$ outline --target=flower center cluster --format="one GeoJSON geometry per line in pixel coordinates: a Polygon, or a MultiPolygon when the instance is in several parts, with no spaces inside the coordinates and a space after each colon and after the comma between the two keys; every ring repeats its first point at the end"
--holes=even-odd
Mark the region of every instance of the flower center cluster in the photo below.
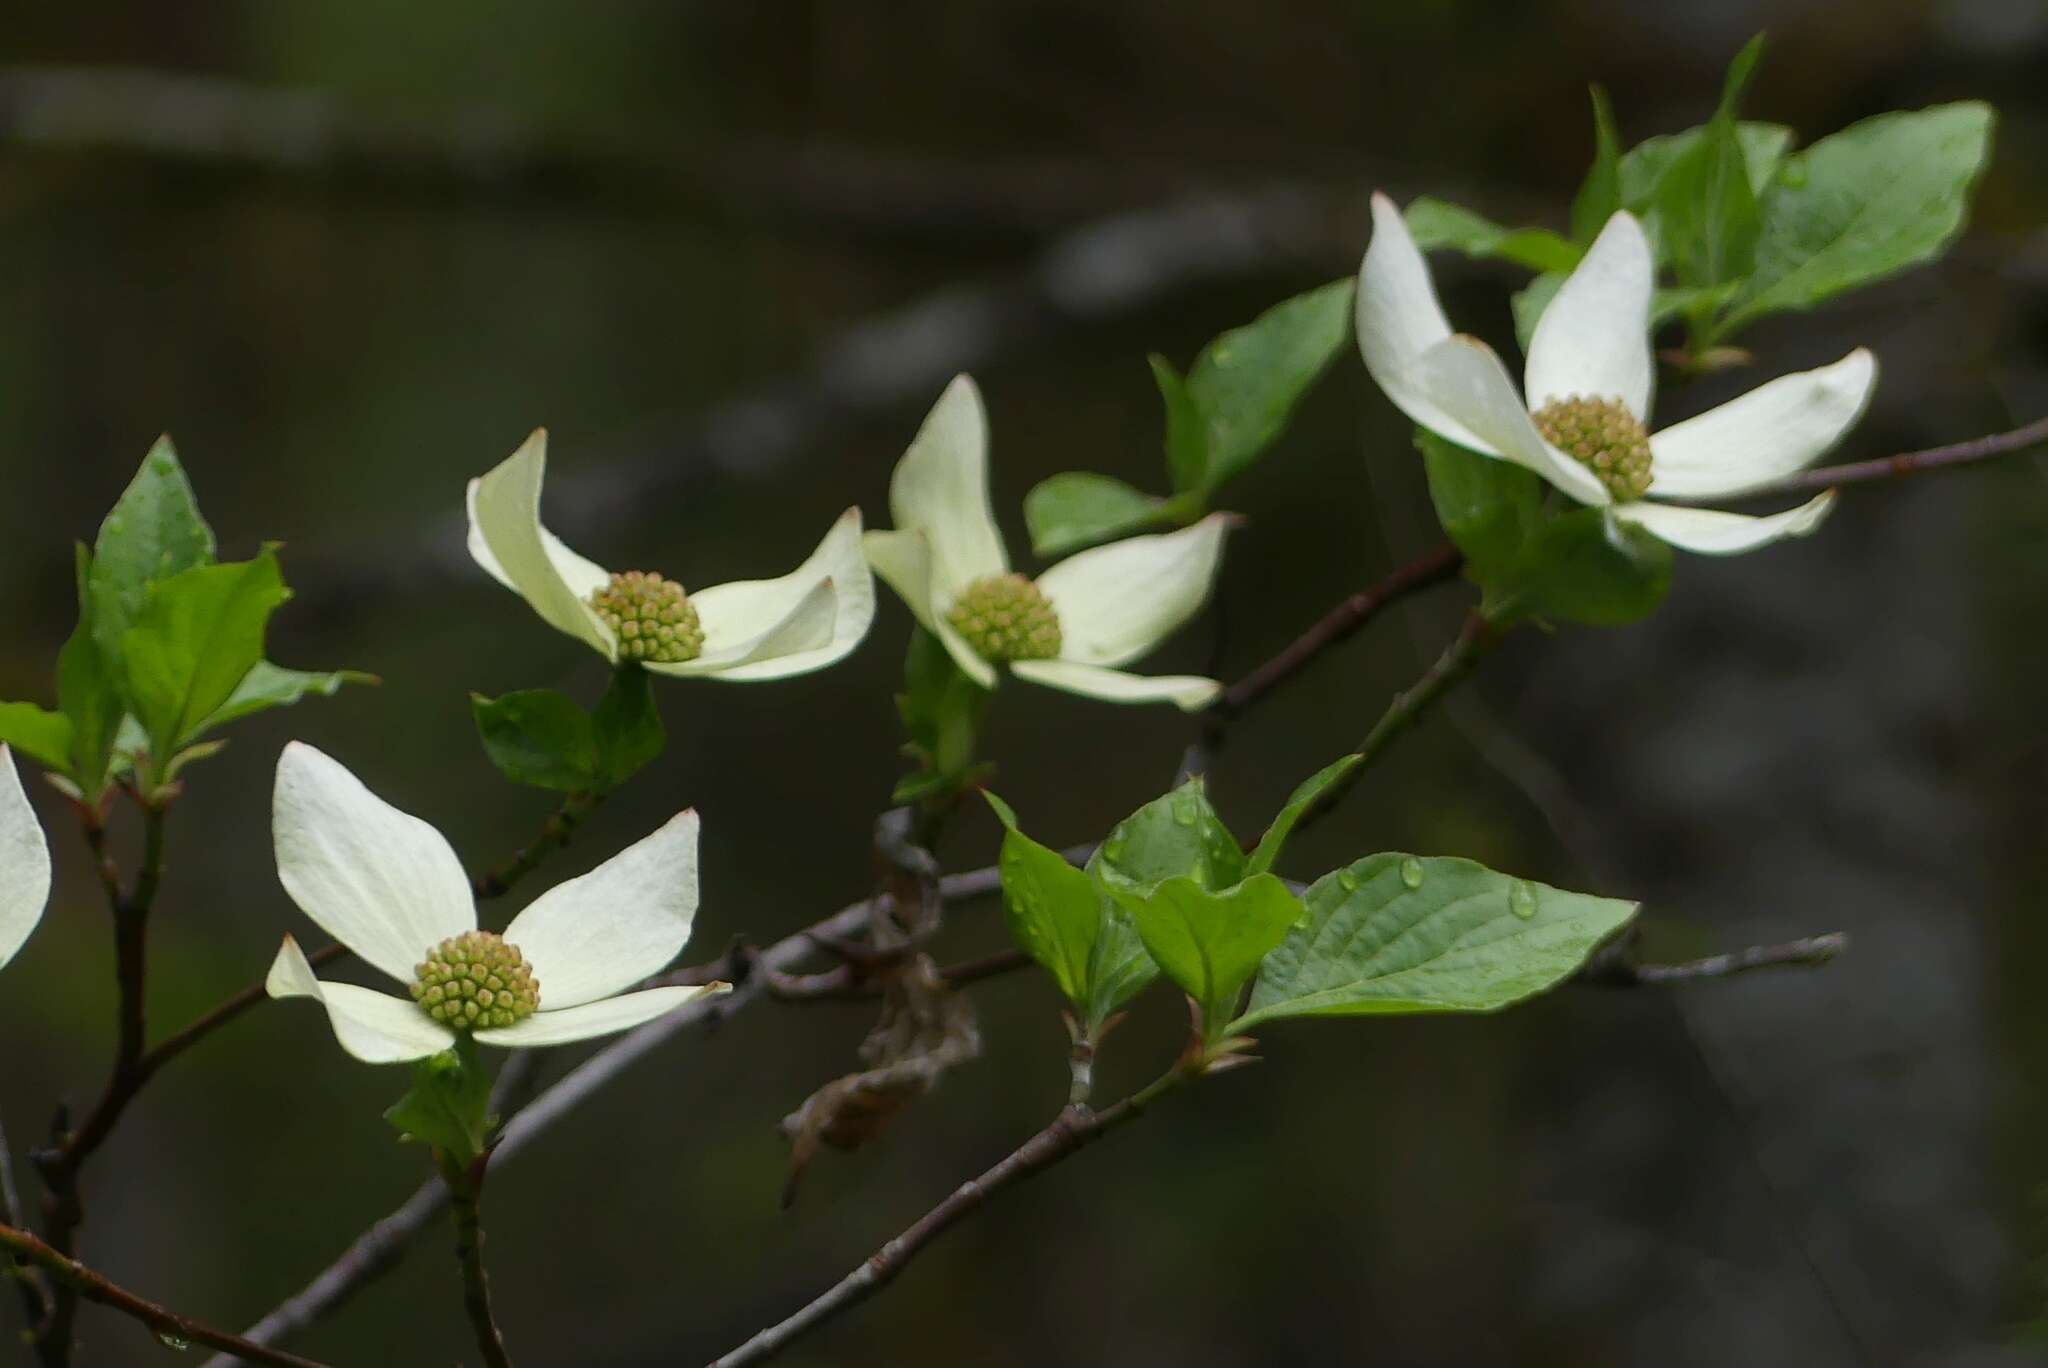
{"type": "Polygon", "coordinates": [[[1009,573],[977,579],[964,589],[946,616],[948,621],[980,656],[993,662],[1056,658],[1063,640],[1056,611],[1041,590],[1024,575],[1009,573]]]}
{"type": "Polygon", "coordinates": [[[416,978],[410,989],[412,997],[431,1018],[455,1030],[471,1030],[507,1027],[533,1014],[539,1007],[539,985],[520,951],[493,932],[471,931],[440,942],[416,968],[416,978]]]}
{"type": "Polygon", "coordinates": [[[674,663],[695,659],[703,649],[703,632],[697,608],[689,601],[681,584],[651,572],[630,571],[612,574],[607,584],[590,595],[591,606],[616,635],[621,659],[674,663]]]}
{"type": "Polygon", "coordinates": [[[1589,467],[1618,502],[1639,499],[1647,492],[1652,480],[1652,462],[1647,429],[1618,399],[1574,395],[1548,403],[1531,415],[1537,428],[1549,443],[1589,467]]]}

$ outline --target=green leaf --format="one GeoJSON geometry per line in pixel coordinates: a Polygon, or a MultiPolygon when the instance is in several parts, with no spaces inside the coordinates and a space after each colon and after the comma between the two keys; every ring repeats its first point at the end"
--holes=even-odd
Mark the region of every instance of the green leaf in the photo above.
{"type": "Polygon", "coordinates": [[[1416,438],[1440,521],[1466,559],[1466,576],[1485,591],[1483,610],[1498,622],[1537,618],[1605,626],[1622,625],[1644,617],[1660,605],[1668,589],[1673,560],[1669,547],[1640,529],[1617,522],[1607,510],[1573,505],[1562,512],[1544,513],[1544,483],[1538,475],[1515,464],[1464,449],[1420,427],[1416,438]]]}
{"type": "Polygon", "coordinates": [[[1232,1030],[1282,1017],[1496,1010],[1553,987],[1573,973],[1597,947],[1635,914],[1635,903],[1574,893],[1502,875],[1466,859],[1418,857],[1394,853],[1369,856],[1316,882],[1305,896],[1305,918],[1264,961],[1248,1010],[1232,1030]]]}
{"type": "Polygon", "coordinates": [[[203,721],[197,732],[204,734],[228,723],[265,710],[296,705],[308,696],[331,697],[347,684],[374,685],[380,682],[377,676],[355,670],[303,671],[278,666],[260,659],[243,678],[223,705],[203,721]]]}
{"type": "Polygon", "coordinates": [[[1619,522],[1606,508],[1580,507],[1552,517],[1540,527],[1526,551],[1512,608],[1496,607],[1498,621],[1514,615],[1598,626],[1621,626],[1641,620],[1661,605],[1668,591],[1674,556],[1669,546],[1639,528],[1619,522]]]}
{"type": "Polygon", "coordinates": [[[129,704],[149,736],[154,755],[165,759],[196,734],[207,718],[225,706],[245,677],[262,659],[269,616],[289,597],[272,548],[266,547],[255,560],[190,568],[150,586],[141,610],[121,641],[129,704]]]}
{"type": "Polygon", "coordinates": [[[1653,196],[1661,245],[1683,285],[1698,287],[1717,285],[1744,277],[1752,267],[1761,218],[1735,113],[1762,49],[1761,34],[1746,45],[1730,65],[1717,111],[1702,133],[1659,177],[1653,196]]]}
{"type": "Polygon", "coordinates": [[[494,699],[472,694],[472,714],[486,755],[502,775],[516,783],[565,793],[595,788],[600,770],[598,748],[592,719],[577,703],[559,692],[544,689],[515,692],[494,699]]]}
{"type": "Polygon", "coordinates": [[[57,682],[58,706],[71,725],[71,755],[67,772],[88,802],[96,801],[105,790],[124,711],[123,692],[101,643],[98,615],[106,606],[92,588],[93,558],[81,544],[75,548],[75,579],[79,602],[79,620],[58,658],[57,682]]]}
{"type": "Polygon", "coordinates": [[[1198,493],[1202,491],[1209,463],[1206,436],[1201,412],[1183,377],[1164,356],[1154,353],[1147,358],[1165,409],[1165,441],[1168,473],[1173,488],[1180,493],[1198,493]]]}
{"type": "Polygon", "coordinates": [[[610,684],[592,712],[590,720],[595,751],[597,788],[611,788],[621,783],[659,756],[665,745],[665,730],[656,703],[649,673],[636,665],[615,669],[610,684]]]}
{"type": "MultiPolygon", "coordinates": [[[[1248,324],[1220,335],[1200,355],[1186,379],[1186,391],[1200,420],[1204,461],[1198,487],[1209,493],[1252,464],[1278,436],[1297,402],[1326,368],[1350,336],[1354,279],[1348,277],[1281,302],[1248,324]]],[[[1177,472],[1176,487],[1190,488],[1177,472]]]]}
{"type": "Polygon", "coordinates": [[[1165,879],[1188,875],[1205,888],[1218,889],[1236,884],[1244,877],[1244,858],[1240,846],[1209,802],[1202,779],[1197,776],[1138,809],[1113,829],[1091,860],[1089,870],[1108,888],[1144,893],[1165,879]]]}
{"type": "Polygon", "coordinates": [[[416,1062],[412,1089],[383,1114],[386,1120],[406,1137],[429,1145],[459,1167],[466,1167],[482,1154],[496,1119],[489,1115],[491,1081],[474,1040],[464,1035],[455,1048],[416,1062]]]}
{"type": "Polygon", "coordinates": [[[1572,204],[1571,213],[1572,240],[1581,248],[1588,246],[1611,216],[1622,207],[1619,166],[1621,149],[1611,104],[1604,88],[1595,84],[1590,91],[1595,131],[1595,153],[1593,163],[1572,204]]]}
{"type": "Polygon", "coordinates": [[[1569,271],[1580,259],[1582,248],[1549,230],[1540,228],[1510,229],[1458,205],[1426,196],[1411,201],[1403,216],[1417,246],[1426,252],[1446,247],[1475,258],[1495,258],[1515,262],[1537,272],[1569,271]]]}
{"type": "Polygon", "coordinates": [[[72,748],[73,726],[66,716],[26,702],[0,703],[0,741],[29,756],[47,768],[66,774],[71,773],[73,766],[72,748]]]}
{"type": "Polygon", "coordinates": [[[920,627],[913,629],[905,664],[905,688],[895,701],[910,738],[906,751],[921,764],[921,770],[900,780],[891,799],[898,803],[957,790],[972,777],[980,722],[989,694],[960,670],[937,637],[920,627]]]}
{"type": "Polygon", "coordinates": [[[1164,972],[1201,1007],[1206,1039],[1215,1040],[1234,1015],[1240,993],[1267,954],[1280,944],[1303,913],[1302,904],[1282,880],[1271,874],[1258,874],[1229,889],[1214,891],[1187,877],[1169,878],[1146,894],[1120,892],[1115,895],[1130,910],[1147,951],[1164,972]]]}
{"type": "Polygon", "coordinates": [[[1347,755],[1316,773],[1297,787],[1276,816],[1245,863],[1244,870],[1247,877],[1267,872],[1277,860],[1294,829],[1310,806],[1330,787],[1343,779],[1363,761],[1362,755],[1354,753],[1347,755]]]}
{"type": "Polygon", "coordinates": [[[1086,1012],[1092,988],[1091,969],[1102,918],[1103,895],[1090,875],[1070,864],[1064,856],[1023,834],[1010,807],[992,793],[982,794],[1007,829],[998,860],[1008,924],[1016,943],[1051,974],[1061,991],[1078,1008],[1086,1012]]]}
{"type": "Polygon", "coordinates": [[[1108,476],[1086,472],[1064,472],[1040,482],[1025,497],[1024,510],[1034,553],[1041,557],[1055,557],[1171,520],[1167,502],[1108,476]]]}
{"type": "MultiPolygon", "coordinates": [[[[1692,154],[1708,130],[1703,125],[1675,134],[1650,137],[1623,155],[1616,168],[1621,207],[1646,218],[1654,217],[1657,186],[1672,165],[1692,154]]],[[[1752,192],[1760,197],[1776,176],[1794,135],[1791,127],[1760,121],[1739,121],[1735,128],[1752,192]]],[[[1667,260],[1660,252],[1659,261],[1667,260]]]]}
{"type": "Polygon", "coordinates": [[[1994,121],[1991,107],[1975,101],[1872,117],[1821,140],[1789,160],[1765,195],[1754,270],[1715,335],[1722,338],[1758,317],[1775,311],[1804,309],[1841,292],[1877,281],[1938,256],[1963,228],[1969,194],[1988,157],[1994,121]]]}
{"type": "Polygon", "coordinates": [[[1462,448],[1426,428],[1417,427],[1415,441],[1423,456],[1432,501],[1443,529],[1465,557],[1468,576],[1485,587],[1511,580],[1521,565],[1527,545],[1540,525],[1545,486],[1540,476],[1522,466],[1462,448]]]}
{"type": "Polygon", "coordinates": [[[149,585],[213,561],[216,549],[213,533],[199,512],[194,494],[168,435],[159,438],[101,526],[92,554],[91,590],[95,601],[96,635],[102,652],[118,671],[124,635],[143,609],[149,585]]]}
{"type": "MultiPolygon", "coordinates": [[[[1158,977],[1159,968],[1146,949],[1131,913],[1096,880],[1099,903],[1099,924],[1088,967],[1089,994],[1083,1010],[1091,1035],[1124,1003],[1158,977]]],[[[1091,862],[1091,871],[1100,872],[1091,862]]]]}

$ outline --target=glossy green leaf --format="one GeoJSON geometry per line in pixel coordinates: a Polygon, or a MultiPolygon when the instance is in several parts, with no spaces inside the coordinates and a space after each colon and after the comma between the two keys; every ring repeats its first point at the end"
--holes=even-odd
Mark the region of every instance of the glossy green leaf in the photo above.
{"type": "Polygon", "coordinates": [[[428,1145],[441,1153],[458,1168],[466,1167],[482,1154],[494,1123],[488,1112],[492,1082],[474,1040],[464,1036],[456,1047],[417,1062],[413,1067],[413,1086],[383,1117],[405,1137],[428,1145]]]}
{"type": "Polygon", "coordinates": [[[118,670],[124,635],[142,610],[149,585],[214,561],[215,536],[199,512],[196,498],[168,435],[158,439],[102,524],[92,554],[91,589],[95,602],[96,637],[106,658],[118,670]]]}
{"type": "Polygon", "coordinates": [[[1048,558],[1062,555],[1172,520],[1167,502],[1111,477],[1087,472],[1064,472],[1040,482],[1025,496],[1024,511],[1035,555],[1048,558]]]}
{"type": "Polygon", "coordinates": [[[905,663],[905,690],[896,697],[897,707],[910,739],[905,751],[922,766],[919,771],[898,782],[891,799],[899,803],[956,790],[976,774],[974,759],[981,719],[989,694],[961,671],[938,639],[921,627],[913,629],[905,663]]]}
{"type": "Polygon", "coordinates": [[[1296,404],[1336,356],[1350,337],[1354,280],[1348,277],[1281,302],[1248,324],[1220,335],[1200,355],[1186,378],[1186,390],[1201,424],[1203,459],[1199,488],[1211,492],[1253,463],[1279,435],[1296,404]]]}
{"type": "Polygon", "coordinates": [[[1672,263],[1683,286],[1708,287],[1743,278],[1753,266],[1761,216],[1736,118],[1738,103],[1762,51],[1761,35],[1742,48],[1727,72],[1720,105],[1700,136],[1665,168],[1652,195],[1663,255],[1672,263]]]}
{"type": "Polygon", "coordinates": [[[1262,873],[1224,890],[1212,890],[1188,877],[1174,877],[1158,884],[1148,893],[1118,892],[1114,895],[1130,911],[1147,951],[1165,974],[1201,1006],[1205,1035],[1213,1041],[1235,1014],[1240,994],[1264,957],[1282,941],[1303,911],[1301,902],[1279,877],[1262,873]]]}
{"type": "Polygon", "coordinates": [[[1416,245],[1425,251],[1448,248],[1475,258],[1505,259],[1538,272],[1568,271],[1577,264],[1583,248],[1547,229],[1533,227],[1514,229],[1500,225],[1469,209],[1424,195],[1410,202],[1403,216],[1416,245]]]}
{"type": "Polygon", "coordinates": [[[198,730],[203,733],[261,711],[295,705],[308,697],[332,697],[347,685],[373,685],[380,682],[376,676],[355,670],[307,671],[286,668],[260,660],[243,678],[223,705],[203,721],[198,730]]]}
{"type": "Polygon", "coordinates": [[[1820,141],[1788,160],[1762,201],[1763,221],[1753,272],[1715,334],[1723,337],[1759,316],[1776,311],[1804,309],[1841,292],[1877,281],[1936,257],[1959,234],[1965,222],[1970,192],[1988,157],[1994,121],[1990,107],[1979,102],[1966,102],[1871,117],[1820,141]]]}
{"type": "Polygon", "coordinates": [[[1497,619],[1524,617],[1610,627],[1637,622],[1656,610],[1667,596],[1674,557],[1669,546],[1639,528],[1619,522],[1605,509],[1582,507],[1554,515],[1541,525],[1527,547],[1510,609],[1495,608],[1497,619]]]}
{"type": "Polygon", "coordinates": [[[1086,1013],[1091,993],[1093,958],[1102,920],[1102,894],[1094,879],[1059,853],[1031,839],[1021,831],[1011,808],[992,793],[982,794],[1007,829],[998,860],[1006,918],[1015,942],[1050,974],[1067,999],[1086,1013]]]}
{"type": "Polygon", "coordinates": [[[93,588],[93,559],[81,544],[75,548],[75,581],[79,605],[78,623],[59,655],[57,674],[58,706],[71,725],[71,755],[67,773],[88,801],[96,800],[106,787],[125,710],[124,689],[101,642],[99,614],[106,610],[106,603],[93,588]]]}
{"type": "Polygon", "coordinates": [[[597,787],[608,788],[618,785],[658,757],[665,746],[665,732],[648,671],[637,667],[616,668],[608,687],[591,713],[591,725],[597,765],[597,787]]]}
{"type": "Polygon", "coordinates": [[[1099,901],[1099,924],[1088,967],[1088,997],[1083,1010],[1091,1034],[1123,1004],[1158,978],[1159,968],[1146,949],[1130,911],[1106,891],[1099,878],[1099,866],[1091,863],[1091,877],[1095,878],[1099,901]]]}
{"type": "Polygon", "coordinates": [[[1265,958],[1248,1009],[1233,1031],[1282,1017],[1498,1010],[1556,985],[1576,971],[1593,951],[1635,914],[1635,903],[1575,893],[1503,875],[1469,860],[1388,854],[1371,855],[1316,882],[1304,897],[1305,919],[1265,958]]]}
{"type": "Polygon", "coordinates": [[[554,690],[529,690],[507,694],[494,699],[472,694],[472,714],[486,755],[501,774],[515,783],[562,792],[586,791],[598,785],[599,753],[592,719],[576,702],[554,690]]]}
{"type": "Polygon", "coordinates": [[[1184,378],[1165,357],[1155,353],[1147,358],[1161,397],[1165,416],[1165,443],[1168,473],[1172,486],[1177,492],[1197,494],[1203,490],[1208,466],[1207,440],[1201,412],[1184,378]]]}
{"type": "Polygon", "coordinates": [[[1364,760],[1360,754],[1347,755],[1316,773],[1297,787],[1276,816],[1245,863],[1244,869],[1247,876],[1267,872],[1277,860],[1294,829],[1308,809],[1332,786],[1347,777],[1364,760]]]}
{"type": "Polygon", "coordinates": [[[5,744],[52,770],[69,774],[73,766],[72,746],[73,726],[66,716],[27,702],[0,703],[0,744],[5,744]]]}
{"type": "Polygon", "coordinates": [[[246,676],[263,659],[265,634],[270,616],[288,597],[273,550],[267,547],[252,561],[193,567],[150,586],[141,610],[122,640],[127,699],[157,755],[164,758],[195,736],[206,719],[225,706],[246,676]]]}
{"type": "Polygon", "coordinates": [[[1610,217],[1622,207],[1619,165],[1621,150],[1611,103],[1604,88],[1594,84],[1590,91],[1595,133],[1595,152],[1592,165],[1573,201],[1571,212],[1572,240],[1581,248],[1588,247],[1610,217]]]}
{"type": "Polygon", "coordinates": [[[1415,441],[1423,457],[1432,502],[1443,529],[1465,557],[1468,577],[1484,586],[1505,582],[1518,571],[1527,545],[1541,521],[1545,485],[1540,476],[1522,466],[1462,448],[1426,428],[1416,428],[1415,441]]]}
{"type": "Polygon", "coordinates": [[[1165,879],[1188,876],[1206,888],[1219,889],[1238,883],[1244,876],[1244,857],[1240,847],[1210,803],[1202,780],[1197,776],[1141,807],[1114,827],[1090,862],[1090,869],[1108,888],[1144,892],[1165,879]]]}
{"type": "MultiPolygon", "coordinates": [[[[1654,216],[1656,192],[1660,181],[1673,165],[1689,156],[1706,134],[1705,125],[1674,134],[1648,138],[1622,155],[1617,164],[1617,179],[1622,207],[1647,218],[1654,216]]],[[[1758,121],[1739,121],[1735,127],[1752,193],[1761,196],[1777,174],[1795,135],[1788,126],[1758,121]]],[[[1667,260],[1660,252],[1659,261],[1667,260]]]]}

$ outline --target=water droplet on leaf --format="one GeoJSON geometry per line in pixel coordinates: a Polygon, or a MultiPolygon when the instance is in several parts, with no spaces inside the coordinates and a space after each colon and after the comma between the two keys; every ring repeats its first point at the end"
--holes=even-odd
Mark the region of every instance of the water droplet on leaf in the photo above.
{"type": "Polygon", "coordinates": [[[1529,882],[1518,880],[1511,885],[1508,897],[1509,909],[1517,917],[1526,920],[1535,917],[1538,902],[1536,890],[1529,882]]]}
{"type": "Polygon", "coordinates": [[[1352,868],[1348,867],[1338,873],[1338,880],[1342,888],[1348,892],[1357,890],[1360,884],[1359,877],[1352,868]]]}
{"type": "Polygon", "coordinates": [[[1420,861],[1412,856],[1402,859],[1399,870],[1402,883],[1411,890],[1420,888],[1424,881],[1424,870],[1420,861]]]}

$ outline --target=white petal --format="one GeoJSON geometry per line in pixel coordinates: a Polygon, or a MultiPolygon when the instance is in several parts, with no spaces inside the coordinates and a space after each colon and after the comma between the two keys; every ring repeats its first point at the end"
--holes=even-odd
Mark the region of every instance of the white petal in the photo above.
{"type": "Polygon", "coordinates": [[[846,656],[866,636],[876,607],[873,576],[862,553],[862,520],[859,508],[849,508],[836,522],[810,557],[794,572],[775,580],[737,582],[713,586],[691,595],[704,630],[707,655],[714,642],[745,633],[746,629],[787,615],[790,609],[821,582],[829,582],[834,609],[830,638],[821,645],[722,668],[715,677],[732,682],[789,677],[825,667],[846,656]]]}
{"type": "Polygon", "coordinates": [[[897,530],[923,532],[931,549],[934,598],[946,599],[974,580],[1008,571],[1009,563],[991,508],[987,464],[988,432],[981,396],[971,377],[961,374],[948,385],[895,469],[889,494],[892,514],[897,530]]]}
{"type": "Polygon", "coordinates": [[[1636,218],[1625,212],[1616,212],[1547,306],[1530,340],[1525,371],[1525,391],[1529,409],[1539,409],[1552,400],[1576,395],[1620,399],[1640,421],[1647,421],[1655,378],[1649,320],[1655,270],[1650,247],[1636,218]]]}
{"type": "Polygon", "coordinates": [[[698,852],[699,818],[693,810],[685,810],[652,834],[583,875],[553,887],[518,914],[506,928],[503,938],[523,952],[537,979],[544,1011],[577,1006],[618,992],[664,969],[687,943],[699,900],[698,852]]]}
{"type": "Polygon", "coordinates": [[[473,1033],[479,1043],[508,1048],[534,1048],[569,1043],[616,1033],[664,1015],[699,998],[731,991],[730,984],[716,983],[701,986],[654,988],[559,1010],[542,1010],[508,1027],[482,1030],[473,1033]]]}
{"type": "Polygon", "coordinates": [[[898,592],[921,627],[936,634],[960,668],[982,688],[993,689],[999,681],[993,666],[971,649],[944,617],[945,602],[935,603],[929,549],[922,533],[872,530],[863,536],[863,552],[876,574],[898,592]]]}
{"type": "Polygon", "coordinates": [[[1655,497],[1715,499],[1733,497],[1812,465],[1838,442],[1863,414],[1876,381],[1876,362],[1870,351],[1860,348],[1830,366],[1778,378],[1716,408],[1652,435],[1653,481],[1648,492],[1655,497]]]}
{"type": "Polygon", "coordinates": [[[1549,445],[1538,431],[1498,356],[1482,341],[1460,333],[1435,346],[1418,361],[1414,372],[1417,384],[1432,399],[1482,440],[1474,449],[1515,462],[1533,470],[1580,502],[1597,506],[1611,502],[1607,490],[1587,467],[1549,445]]]}
{"type": "Polygon", "coordinates": [[[469,881],[446,839],[433,827],[377,798],[343,765],[310,746],[292,741],[279,757],[273,801],[273,835],[279,878],[291,898],[316,923],[367,962],[402,982],[411,982],[417,965],[440,941],[476,928],[475,909],[469,881]]]}
{"type": "MultiPolygon", "coordinates": [[[[828,578],[812,582],[787,608],[781,619],[752,625],[750,636],[715,641],[707,627],[702,655],[682,662],[645,662],[645,668],[654,673],[676,677],[720,677],[731,671],[792,656],[813,653],[827,648],[833,640],[836,601],[833,581],[828,578]]],[[[728,619],[728,629],[741,625],[728,619]]]]}
{"type": "Polygon", "coordinates": [[[453,1046],[456,1035],[424,1014],[413,1002],[353,985],[320,982],[293,937],[286,935],[266,981],[266,991],[273,1000],[308,996],[325,1007],[336,1038],[348,1053],[367,1063],[397,1063],[420,1059],[453,1046]]]}
{"type": "Polygon", "coordinates": [[[1491,456],[1501,454],[1437,404],[1417,385],[1413,370],[1423,355],[1453,335],[1434,291],[1426,263],[1400,212],[1383,193],[1372,197],[1374,232],[1360,269],[1356,301],[1356,330],[1362,358],[1376,384],[1409,418],[1459,444],[1491,456]]]}
{"type": "Polygon", "coordinates": [[[0,744],[0,967],[9,962],[38,924],[45,910],[51,883],[51,860],[46,837],[25,794],[9,747],[0,744]]]}
{"type": "Polygon", "coordinates": [[[1833,506],[1835,491],[1828,491],[1799,507],[1776,514],[1759,516],[1681,506],[1632,502],[1615,506],[1615,517],[1640,526],[1666,543],[1701,554],[1726,555],[1749,551],[1786,538],[1808,535],[1820,525],[1833,506]]]}
{"type": "Polygon", "coordinates": [[[608,581],[609,573],[571,550],[541,526],[539,504],[545,470],[546,432],[540,428],[507,460],[469,485],[470,551],[481,567],[526,599],[540,617],[556,629],[586,642],[611,660],[616,654],[611,630],[598,619],[585,600],[608,581]]]}
{"type": "Polygon", "coordinates": [[[1120,665],[1146,654],[1198,612],[1213,588],[1229,516],[1214,513],[1191,526],[1173,533],[1138,536],[1081,552],[1047,570],[1036,582],[1058,614],[1062,641],[1059,659],[1104,666],[1120,665]]]}
{"type": "Polygon", "coordinates": [[[1144,676],[1063,659],[1013,662],[1011,670],[1020,678],[1069,692],[1111,702],[1126,703],[1171,702],[1188,713],[1204,708],[1219,695],[1223,687],[1218,681],[1198,676],[1144,676]]]}

